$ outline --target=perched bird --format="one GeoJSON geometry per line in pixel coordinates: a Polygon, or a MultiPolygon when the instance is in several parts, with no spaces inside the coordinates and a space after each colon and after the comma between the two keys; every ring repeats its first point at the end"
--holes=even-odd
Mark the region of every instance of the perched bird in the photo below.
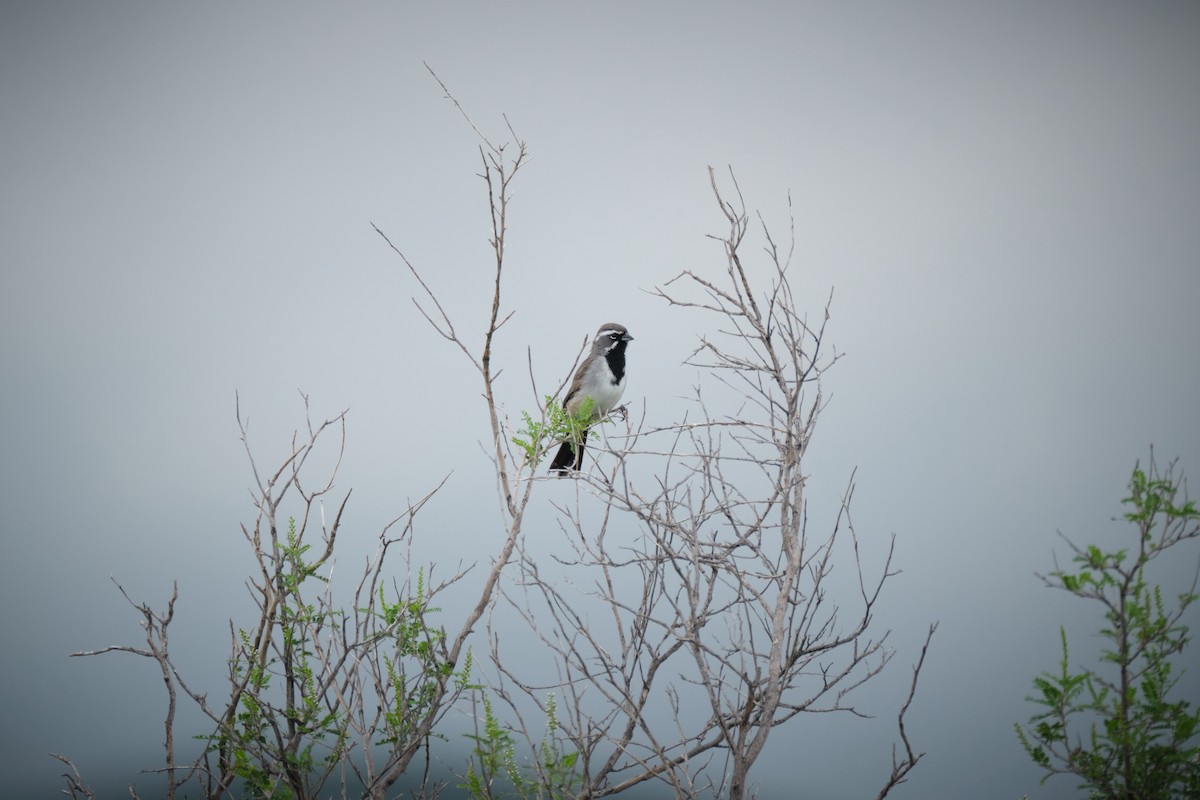
{"type": "MultiPolygon", "coordinates": [[[[596,421],[604,417],[620,401],[626,382],[625,356],[626,346],[633,338],[624,326],[614,323],[606,323],[600,327],[593,341],[590,352],[578,367],[563,403],[568,413],[576,416],[587,397],[593,401],[591,420],[596,421]]],[[[582,465],[587,429],[583,429],[578,442],[563,441],[550,467],[551,474],[565,475],[569,469],[578,471],[582,465]]]]}

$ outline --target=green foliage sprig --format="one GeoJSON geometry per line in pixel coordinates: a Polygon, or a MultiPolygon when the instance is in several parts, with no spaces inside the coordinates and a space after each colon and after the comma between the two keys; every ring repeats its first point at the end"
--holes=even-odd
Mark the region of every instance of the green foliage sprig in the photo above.
{"type": "MultiPolygon", "coordinates": [[[[236,631],[240,646],[230,662],[231,678],[241,688],[236,712],[216,734],[206,737],[209,749],[241,783],[243,796],[265,800],[314,797],[350,748],[350,717],[345,706],[329,695],[327,671],[316,656],[315,643],[341,634],[339,621],[345,612],[332,610],[328,603],[310,603],[303,594],[308,578],[329,582],[316,573],[321,564],[305,560],[309,546],[300,542],[294,518],[290,520],[286,540],[277,544],[273,562],[278,569],[274,579],[278,597],[269,636],[260,638],[243,628],[236,631]]],[[[457,692],[470,688],[472,661],[469,651],[457,673],[444,656],[445,631],[430,622],[430,616],[441,610],[429,605],[423,568],[417,574],[414,594],[390,600],[381,585],[374,607],[356,609],[375,620],[365,652],[382,661],[387,676],[377,698],[384,712],[377,745],[396,745],[411,741],[424,718],[436,710],[437,691],[444,681],[454,679],[457,692]]]]}
{"type": "Polygon", "coordinates": [[[597,422],[593,419],[594,399],[586,396],[575,413],[571,414],[551,396],[545,396],[546,410],[541,420],[534,419],[530,413],[522,411],[523,426],[511,440],[524,451],[527,462],[535,468],[548,450],[555,445],[564,441],[579,442],[587,429],[597,422]]]}
{"type": "Polygon", "coordinates": [[[1075,569],[1053,571],[1046,579],[1048,584],[1103,605],[1105,625],[1097,632],[1106,642],[1098,667],[1070,668],[1066,628],[1060,628],[1062,654],[1057,671],[1034,678],[1035,695],[1026,698],[1044,709],[1029,720],[1030,727],[1015,726],[1017,735],[1029,757],[1046,771],[1043,781],[1058,773],[1076,774],[1092,799],[1139,800],[1200,797],[1200,711],[1191,711],[1188,701],[1168,699],[1183,673],[1174,666],[1190,640],[1188,627],[1181,622],[1185,611],[1197,600],[1196,581],[1172,603],[1164,602],[1162,587],[1150,582],[1145,573],[1148,564],[1171,548],[1200,535],[1200,513],[1170,469],[1159,475],[1152,462],[1149,473],[1135,467],[1124,503],[1131,508],[1123,515],[1137,530],[1137,547],[1106,551],[1094,545],[1073,548],[1075,569]]]}
{"type": "Polygon", "coordinates": [[[259,637],[244,629],[237,629],[240,646],[229,664],[234,683],[241,686],[237,712],[217,734],[208,737],[208,752],[218,754],[222,763],[242,782],[246,797],[279,800],[306,795],[307,791],[319,789],[344,753],[348,740],[346,713],[322,701],[317,669],[313,668],[312,636],[333,624],[336,615],[304,600],[302,589],[309,577],[327,583],[317,572],[321,563],[305,561],[310,546],[301,542],[294,517],[289,519],[286,541],[274,544],[275,583],[278,599],[271,636],[259,637]]]}
{"type": "Polygon", "coordinates": [[[468,771],[460,788],[467,790],[472,800],[497,800],[504,797],[515,797],[524,800],[565,800],[575,797],[581,779],[576,768],[578,752],[562,753],[558,743],[557,707],[554,695],[550,693],[546,707],[547,731],[536,751],[537,763],[531,768],[522,769],[516,762],[514,735],[511,730],[501,725],[494,713],[490,699],[484,694],[483,701],[484,714],[482,732],[467,736],[474,742],[473,755],[468,761],[468,771]],[[503,791],[504,780],[510,789],[503,791]]]}

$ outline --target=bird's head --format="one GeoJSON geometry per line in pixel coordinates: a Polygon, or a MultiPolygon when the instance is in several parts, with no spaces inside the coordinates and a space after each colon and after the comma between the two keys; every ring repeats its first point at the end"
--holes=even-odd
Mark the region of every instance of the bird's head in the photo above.
{"type": "Polygon", "coordinates": [[[602,353],[608,352],[618,347],[622,348],[633,339],[624,326],[616,323],[606,323],[599,328],[593,343],[593,350],[602,353]]]}

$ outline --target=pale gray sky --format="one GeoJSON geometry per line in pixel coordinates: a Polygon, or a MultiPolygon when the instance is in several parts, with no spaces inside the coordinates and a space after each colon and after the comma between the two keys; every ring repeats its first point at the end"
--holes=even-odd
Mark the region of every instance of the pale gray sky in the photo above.
{"type": "MultiPolygon", "coordinates": [[[[856,524],[869,546],[897,535],[900,568],[882,615],[900,649],[888,680],[902,686],[928,621],[942,621],[910,726],[928,756],[896,797],[1074,797],[1070,779],[1043,786],[1012,735],[1033,675],[1055,663],[1058,624],[1088,610],[1042,588],[1032,573],[1049,568],[1057,528],[1077,538],[1113,541],[1127,472],[1150,448],[1200,472],[1200,9],[1191,2],[608,4],[139,4],[6,3],[0,11],[0,331],[4,638],[0,772],[14,796],[45,796],[61,788],[49,750],[71,753],[94,781],[124,780],[159,759],[161,686],[152,666],[123,656],[71,661],[66,653],[141,636],[109,575],[140,599],[161,602],[176,578],[182,594],[174,643],[191,668],[220,679],[227,617],[244,604],[239,522],[250,519],[249,478],[233,418],[236,390],[263,460],[274,460],[301,419],[300,387],[321,417],[351,407],[344,485],[355,490],[349,522],[367,543],[384,523],[453,468],[446,495],[430,507],[422,529],[460,552],[485,554],[496,536],[486,458],[476,445],[487,424],[472,376],[412,309],[413,282],[368,224],[375,221],[420,266],[460,320],[480,320],[488,294],[485,208],[475,139],[421,64],[428,61],[486,131],[502,138],[505,114],[534,156],[516,186],[506,301],[516,311],[498,355],[514,364],[502,396],[511,411],[530,406],[523,357],[528,345],[543,385],[560,381],[581,340],[611,318],[634,332],[627,398],[668,422],[696,373],[679,365],[698,332],[643,291],[686,269],[719,270],[721,220],[708,192],[706,166],[734,166],[747,201],[783,234],[790,190],[796,215],[798,288],[814,312],[835,286],[830,339],[846,357],[829,377],[831,400],[810,456],[814,513],[827,513],[857,465],[856,524]]],[[[777,735],[754,776],[768,798],[798,779],[814,797],[858,797],[875,790],[890,757],[887,695],[876,728],[818,719],[777,735]]]]}

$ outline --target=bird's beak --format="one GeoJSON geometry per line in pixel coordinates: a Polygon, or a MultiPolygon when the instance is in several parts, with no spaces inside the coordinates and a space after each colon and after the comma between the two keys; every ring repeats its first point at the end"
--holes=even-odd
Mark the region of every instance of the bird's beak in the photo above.
{"type": "Polygon", "coordinates": [[[627,342],[631,341],[635,338],[633,337],[627,333],[625,333],[622,338],[623,341],[627,342]]]}

